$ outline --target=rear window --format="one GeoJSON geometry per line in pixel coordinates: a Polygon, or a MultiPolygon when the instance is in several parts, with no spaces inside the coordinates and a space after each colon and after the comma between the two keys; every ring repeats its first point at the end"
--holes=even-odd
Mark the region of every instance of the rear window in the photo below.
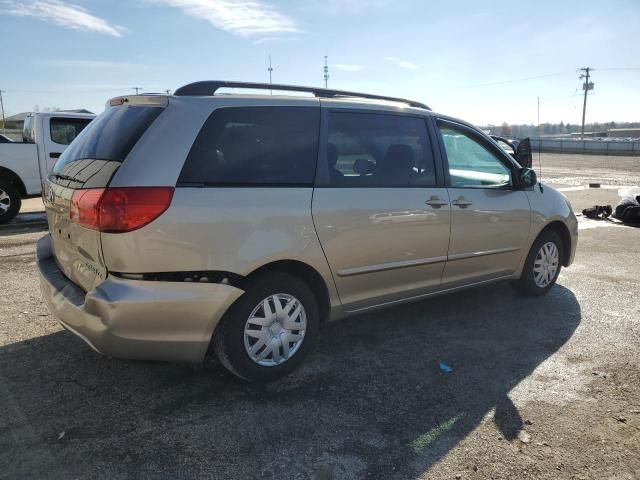
{"type": "Polygon", "coordinates": [[[317,107],[233,107],[216,109],[205,122],[190,151],[178,181],[180,186],[241,186],[245,185],[262,186],[305,186],[313,184],[316,164],[321,110],[317,107]]]}
{"type": "Polygon", "coordinates": [[[63,153],[53,169],[50,180],[58,184],[74,188],[99,188],[107,186],[114,173],[146,130],[164,109],[160,107],[136,106],[119,106],[110,108],[93,120],[77,137],[63,153]]]}
{"type": "Polygon", "coordinates": [[[33,116],[27,116],[24,121],[23,128],[23,143],[34,143],[35,141],[34,135],[33,120],[33,116]]]}
{"type": "Polygon", "coordinates": [[[91,121],[91,118],[82,119],[78,118],[72,118],[54,117],[50,119],[50,135],[53,142],[64,145],[69,145],[91,121]]]}

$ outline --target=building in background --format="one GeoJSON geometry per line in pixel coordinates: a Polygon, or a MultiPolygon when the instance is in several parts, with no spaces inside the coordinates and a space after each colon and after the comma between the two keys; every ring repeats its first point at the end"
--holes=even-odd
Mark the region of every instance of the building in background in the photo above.
{"type": "Polygon", "coordinates": [[[607,137],[620,138],[620,137],[627,138],[640,138],[640,128],[621,128],[619,129],[609,129],[607,132],[607,137]]]}
{"type": "Polygon", "coordinates": [[[21,130],[25,119],[28,113],[24,112],[25,113],[21,113],[4,118],[4,128],[8,130],[21,130]]]}

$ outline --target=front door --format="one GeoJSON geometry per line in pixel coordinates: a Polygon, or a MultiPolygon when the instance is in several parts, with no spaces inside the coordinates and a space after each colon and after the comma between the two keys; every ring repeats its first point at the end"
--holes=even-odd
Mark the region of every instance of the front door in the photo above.
{"type": "Polygon", "coordinates": [[[514,165],[495,146],[472,129],[449,121],[438,121],[438,128],[448,164],[448,188],[452,211],[451,238],[448,253],[448,259],[443,276],[443,287],[447,288],[469,283],[493,279],[511,275],[517,267],[526,247],[530,226],[530,205],[525,192],[513,189],[514,165]]]}
{"type": "Polygon", "coordinates": [[[312,204],[313,220],[330,267],[344,308],[350,312],[427,293],[439,288],[448,250],[451,206],[442,178],[437,182],[433,156],[424,117],[404,115],[333,110],[328,115],[328,131],[321,149],[319,174],[312,204]]]}

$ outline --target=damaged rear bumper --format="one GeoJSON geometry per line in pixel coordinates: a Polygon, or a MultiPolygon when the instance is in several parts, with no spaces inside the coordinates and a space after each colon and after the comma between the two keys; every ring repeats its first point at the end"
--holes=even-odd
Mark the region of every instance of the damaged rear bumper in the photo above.
{"type": "Polygon", "coordinates": [[[127,359],[192,362],[202,362],[216,326],[228,308],[244,291],[226,284],[129,280],[110,276],[91,291],[85,292],[67,278],[58,267],[53,256],[51,238],[49,234],[37,242],[37,263],[43,297],[49,308],[63,326],[84,340],[93,348],[104,355],[127,359]]]}

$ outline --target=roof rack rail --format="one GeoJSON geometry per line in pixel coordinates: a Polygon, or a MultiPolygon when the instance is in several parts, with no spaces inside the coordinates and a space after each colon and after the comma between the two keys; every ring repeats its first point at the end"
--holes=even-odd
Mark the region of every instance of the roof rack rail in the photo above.
{"type": "Polygon", "coordinates": [[[173,94],[177,96],[205,96],[214,95],[217,90],[221,88],[237,88],[286,91],[306,92],[311,93],[320,98],[327,98],[346,97],[372,99],[403,103],[413,107],[431,110],[427,105],[416,101],[401,98],[347,91],[313,87],[278,84],[226,81],[200,81],[185,85],[177,89],[173,94]]]}

